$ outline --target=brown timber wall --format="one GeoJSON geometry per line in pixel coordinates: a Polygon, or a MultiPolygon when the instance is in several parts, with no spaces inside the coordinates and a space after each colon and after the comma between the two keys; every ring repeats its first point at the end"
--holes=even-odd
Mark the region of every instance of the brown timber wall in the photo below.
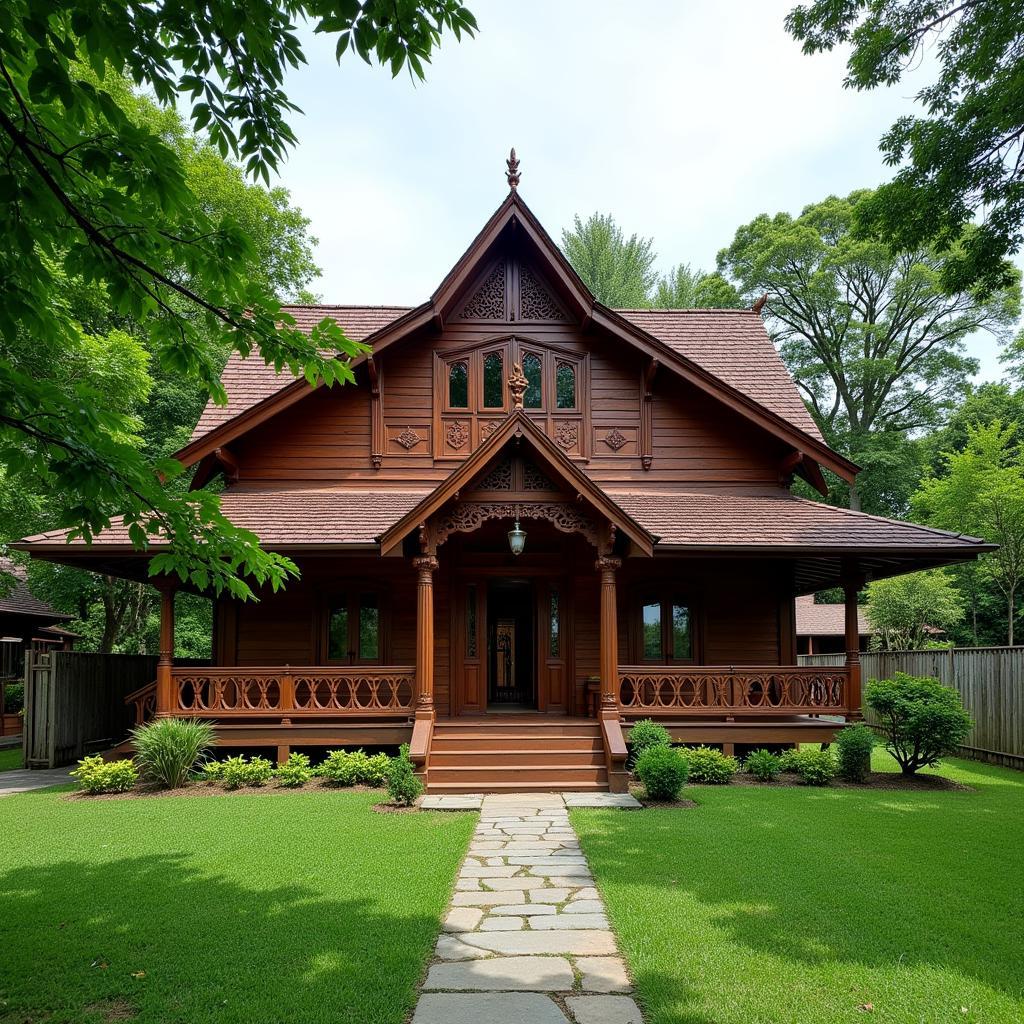
{"type": "MultiPolygon", "coordinates": [[[[931,676],[958,690],[975,723],[966,745],[959,750],[962,756],[1015,768],[1024,768],[1024,647],[956,648],[946,650],[877,652],[861,654],[863,680],[888,678],[898,671],[918,676],[931,676]]],[[[816,665],[844,664],[845,655],[800,655],[799,664],[816,665]]],[[[865,717],[873,726],[878,724],[869,708],[865,708],[865,717]]]]}

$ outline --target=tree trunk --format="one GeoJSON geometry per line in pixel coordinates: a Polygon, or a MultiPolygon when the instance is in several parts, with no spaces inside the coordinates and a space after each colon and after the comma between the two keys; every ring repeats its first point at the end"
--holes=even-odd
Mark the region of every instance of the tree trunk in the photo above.
{"type": "Polygon", "coordinates": [[[1011,589],[1008,596],[1008,643],[1010,647],[1014,646],[1014,629],[1015,607],[1015,589],[1011,589]]]}
{"type": "Polygon", "coordinates": [[[857,511],[861,511],[861,496],[857,485],[856,480],[849,484],[849,506],[850,510],[857,511]]]}

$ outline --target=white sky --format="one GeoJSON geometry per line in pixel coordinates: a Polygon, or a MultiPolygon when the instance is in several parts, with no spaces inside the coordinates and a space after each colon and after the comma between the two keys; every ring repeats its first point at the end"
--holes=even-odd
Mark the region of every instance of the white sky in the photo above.
{"type": "MultiPolygon", "coordinates": [[[[312,221],[323,277],[312,286],[328,303],[415,304],[427,298],[507,192],[503,161],[513,144],[521,160],[521,193],[556,240],[575,213],[611,212],[626,232],[653,236],[661,270],[681,261],[712,270],[717,250],[730,242],[737,227],[762,212],[798,211],[809,202],[880,183],[890,175],[876,150],[879,137],[898,115],[911,109],[916,76],[889,90],[860,93],[843,90],[844,55],[805,56],[784,30],[783,17],[796,0],[618,0],[467,0],[481,27],[477,38],[459,43],[447,34],[424,83],[416,85],[348,54],[336,65],[332,40],[308,34],[308,66],[288,76],[285,89],[305,113],[291,118],[299,143],[282,169],[281,182],[312,221]]],[[[982,361],[981,378],[1000,377],[997,347],[987,334],[972,338],[970,352],[982,361]]]]}

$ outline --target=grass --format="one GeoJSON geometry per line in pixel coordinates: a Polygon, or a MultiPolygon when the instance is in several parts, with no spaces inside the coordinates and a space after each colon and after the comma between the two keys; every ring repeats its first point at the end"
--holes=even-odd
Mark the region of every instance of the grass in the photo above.
{"type": "Polygon", "coordinates": [[[940,771],[977,791],[915,792],[766,787],[692,787],[683,792],[700,804],[693,810],[576,811],[571,814],[635,979],[650,1024],[777,1024],[813,1021],[817,1024],[871,1020],[880,1024],[937,1024],[951,1021],[996,1024],[1024,1021],[1024,975],[1019,964],[1024,907],[1024,773],[950,759],[940,771]]]}
{"type": "Polygon", "coordinates": [[[16,747],[0,748],[0,772],[4,772],[23,768],[22,757],[24,756],[20,745],[16,747]]]}
{"type": "Polygon", "coordinates": [[[401,1024],[414,1002],[414,991],[430,952],[476,817],[468,814],[374,814],[370,808],[381,796],[371,792],[67,801],[64,789],[0,799],[0,950],[0,1020],[5,1024],[86,1024],[135,1019],[141,1024],[292,1024],[401,1024]]]}

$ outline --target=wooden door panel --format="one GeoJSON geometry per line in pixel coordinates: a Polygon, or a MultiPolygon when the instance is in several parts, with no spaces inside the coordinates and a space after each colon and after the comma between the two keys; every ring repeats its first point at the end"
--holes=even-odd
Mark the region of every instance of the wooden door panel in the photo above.
{"type": "Polygon", "coordinates": [[[454,582],[454,599],[452,603],[451,668],[453,685],[451,715],[482,713],[487,708],[486,675],[487,654],[486,631],[487,614],[486,599],[486,584],[479,579],[461,579],[454,582]]]}

